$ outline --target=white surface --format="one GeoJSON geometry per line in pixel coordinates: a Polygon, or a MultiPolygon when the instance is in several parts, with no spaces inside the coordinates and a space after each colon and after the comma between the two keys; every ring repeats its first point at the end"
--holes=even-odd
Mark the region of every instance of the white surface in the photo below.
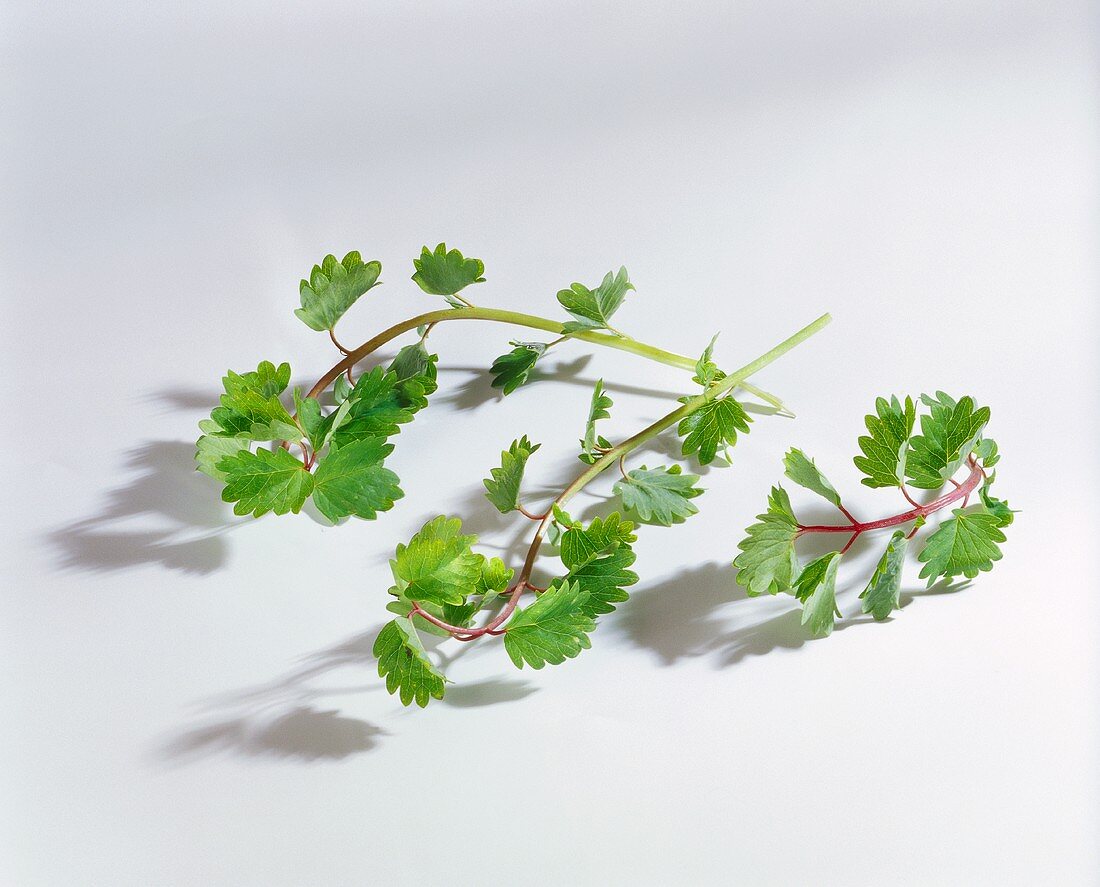
{"type": "MultiPolygon", "coordinates": [[[[1077,3],[728,4],[302,4],[72,4],[8,3],[1,14],[4,196],[0,206],[7,412],[0,703],[0,883],[18,885],[685,884],[1088,884],[1098,879],[1097,648],[1092,507],[1096,476],[1096,30],[1077,3]],[[725,365],[753,356],[826,309],[837,322],[760,377],[799,412],[797,421],[760,418],[730,470],[709,472],[701,514],[679,529],[641,531],[636,595],[594,635],[594,649],[563,667],[517,673],[493,643],[467,650],[447,668],[455,682],[446,703],[408,713],[381,690],[368,648],[384,613],[388,554],[433,513],[462,512],[489,544],[508,544],[518,531],[480,498],[480,477],[516,432],[543,441],[531,482],[552,485],[568,478],[592,379],[606,375],[618,406],[608,431],[619,435],[668,409],[646,390],[677,393],[685,377],[625,355],[564,348],[556,366],[572,384],[541,383],[496,403],[481,372],[515,330],[439,328],[443,386],[433,406],[401,434],[394,462],[409,495],[385,519],[328,530],[306,516],[237,521],[190,464],[191,442],[225,368],[288,358],[305,381],[330,363],[326,342],[293,318],[298,276],[326,252],[358,248],[383,260],[385,281],[341,327],[350,341],[433,303],[406,280],[420,245],[443,239],[487,261],[480,302],[553,314],[555,289],[625,263],[639,288],[620,316],[635,336],[694,354],[718,328],[725,365]],[[889,625],[853,622],[827,640],[807,642],[787,601],[744,600],[727,565],[791,443],[807,447],[862,514],[889,513],[894,497],[862,488],[849,458],[875,394],[936,388],[969,393],[992,406],[1004,492],[1021,514],[997,569],[960,594],[915,597],[889,625]]],[[[847,614],[874,551],[843,570],[847,614]]]]}

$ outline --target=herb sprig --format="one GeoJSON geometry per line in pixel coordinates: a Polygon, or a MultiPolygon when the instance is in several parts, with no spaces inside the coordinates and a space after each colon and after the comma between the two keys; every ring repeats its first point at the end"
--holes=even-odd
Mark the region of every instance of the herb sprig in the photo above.
{"type": "MultiPolygon", "coordinates": [[[[615,406],[601,379],[593,390],[577,456],[585,467],[541,508],[522,503],[523,473],[541,446],[524,435],[512,440],[484,481],[487,499],[502,513],[516,512],[535,525],[525,558],[516,568],[476,551],[476,537],[463,533],[460,518],[441,515],[427,522],[393,557],[389,609],[395,617],[379,632],[374,648],[380,675],[403,704],[423,706],[445,695],[447,681],[421,640],[424,632],[466,642],[499,636],[514,666],[538,668],[567,661],[589,647],[599,618],[613,612],[638,580],[633,547],[638,524],[669,526],[697,514],[700,477],[684,467],[729,464],[731,448],[750,430],[751,415],[733,394],[740,390],[784,414],[783,402],[748,379],[824,327],[831,319],[825,314],[729,374],[714,362],[715,339],[694,359],[638,341],[618,329],[616,314],[635,288],[625,268],[608,272],[594,288],[575,282],[556,294],[568,317],[560,320],[473,304],[469,289],[485,282],[483,263],[441,243],[415,259],[412,279],[425,294],[442,297],[449,307],[417,314],[351,349],[340,343],[335,328],[345,313],[380,280],[382,265],[351,251],[341,260],[330,254],[301,283],[298,316],[310,329],[327,334],[341,357],[308,391],[290,391],[291,366],[264,361],[254,371],[226,374],[220,403],[200,425],[196,467],[223,484],[222,498],[239,514],[298,513],[308,503],[330,522],[375,518],[403,498],[400,478],[385,464],[398,436],[437,391],[436,356],[427,346],[436,325],[459,320],[509,324],[549,334],[549,341],[517,341],[491,364],[492,384],[505,396],[532,382],[531,369],[551,350],[573,342],[612,348],[690,372],[694,390],[657,421],[616,443],[596,430],[615,406]],[[575,520],[565,509],[570,500],[614,466],[619,470],[611,491],[621,502],[621,511],[587,521],[575,520]],[[670,430],[681,438],[680,458],[667,465],[628,467],[627,462],[643,444],[670,430]],[[380,347],[415,330],[416,337],[387,364],[356,371],[380,347]],[[532,580],[546,545],[562,565],[541,587],[532,580]]],[[[861,524],[844,507],[835,489],[800,450],[786,454],[787,477],[831,501],[851,523],[834,526],[800,525],[781,486],[773,489],[768,508],[741,543],[737,579],[751,594],[788,592],[801,601],[808,630],[819,635],[832,631],[840,556],[865,532],[914,522],[918,530],[929,515],[959,501],[963,506],[931,536],[920,555],[928,581],[989,569],[1013,512],[989,493],[997,446],[983,435],[989,411],[941,394],[921,401],[931,410],[914,437],[914,403],[880,400],[856,461],[869,486],[897,486],[913,505],[908,513],[861,524]],[[807,533],[843,533],[852,536],[845,548],[800,566],[794,544],[807,533]],[[923,506],[911,498],[906,486],[933,490],[953,483],[956,488],[923,506]],[[953,476],[966,467],[970,472],[960,484],[953,476]],[[976,489],[981,503],[966,508],[976,489]]],[[[863,595],[865,611],[883,619],[897,607],[899,574],[910,534],[895,531],[863,595]]]]}

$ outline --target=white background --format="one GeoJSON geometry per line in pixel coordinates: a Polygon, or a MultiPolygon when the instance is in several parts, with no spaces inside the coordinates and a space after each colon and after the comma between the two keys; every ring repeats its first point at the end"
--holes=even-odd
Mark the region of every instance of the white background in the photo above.
{"type": "Polygon", "coordinates": [[[0,207],[5,381],[3,599],[0,609],[0,882],[6,885],[715,884],[1088,885],[1098,878],[1098,636],[1093,509],[1096,475],[1096,30],[1083,5],[1068,2],[750,3],[185,4],[7,2],[0,13],[3,191],[0,207]],[[511,546],[525,531],[483,501],[480,479],[519,432],[544,442],[529,471],[531,499],[571,477],[591,382],[604,375],[617,405],[606,432],[618,438],[663,413],[688,383],[682,372],[574,344],[545,364],[545,380],[499,402],[483,370],[519,331],[490,325],[438,329],[442,384],[433,406],[402,432],[393,462],[408,496],[380,521],[328,528],[307,516],[236,520],[210,480],[190,470],[195,424],[213,405],[223,370],[287,359],[305,382],[334,362],[327,342],[294,319],[298,279],[327,252],[357,249],[384,262],[383,280],[340,325],[348,341],[437,304],[407,280],[420,245],[444,239],[487,262],[478,302],[555,315],[555,290],[625,263],[638,286],[619,316],[632,335],[693,355],[720,329],[719,360],[736,367],[828,309],[834,325],[758,377],[799,413],[795,421],[760,416],[729,469],[706,472],[701,514],[675,530],[642,529],[635,597],[600,626],[591,651],[562,667],[516,672],[497,643],[462,649],[446,702],[407,712],[382,690],[369,649],[383,613],[392,548],[435,513],[460,513],[488,546],[511,546]],[[886,625],[859,619],[857,595],[882,539],[862,545],[842,569],[844,624],[829,640],[807,641],[790,600],[745,600],[728,564],[791,444],[808,449],[862,516],[900,510],[893,493],[863,489],[850,459],[874,396],[939,388],[989,403],[1003,456],[998,485],[1019,514],[998,567],[959,593],[923,595],[911,563],[904,610],[886,625]]]}

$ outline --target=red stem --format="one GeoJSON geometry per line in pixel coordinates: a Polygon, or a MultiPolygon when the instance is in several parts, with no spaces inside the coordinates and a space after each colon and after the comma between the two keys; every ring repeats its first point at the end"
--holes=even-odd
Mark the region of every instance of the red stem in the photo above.
{"type": "Polygon", "coordinates": [[[969,462],[971,469],[969,476],[962,484],[957,485],[955,489],[925,505],[916,507],[900,514],[870,522],[853,522],[847,525],[799,525],[799,533],[851,533],[857,536],[865,532],[897,526],[933,513],[961,499],[965,501],[978,486],[984,477],[984,471],[971,456],[969,462]]]}

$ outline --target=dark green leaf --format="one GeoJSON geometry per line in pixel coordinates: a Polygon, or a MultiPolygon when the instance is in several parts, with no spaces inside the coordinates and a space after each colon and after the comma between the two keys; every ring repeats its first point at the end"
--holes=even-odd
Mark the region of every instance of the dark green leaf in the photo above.
{"type": "Polygon", "coordinates": [[[433,252],[428,250],[427,246],[423,247],[420,258],[413,261],[416,270],[412,278],[426,293],[445,296],[453,296],[469,285],[484,282],[484,264],[480,259],[465,258],[459,250],[453,249],[448,251],[444,243],[439,243],[433,252]]]}

